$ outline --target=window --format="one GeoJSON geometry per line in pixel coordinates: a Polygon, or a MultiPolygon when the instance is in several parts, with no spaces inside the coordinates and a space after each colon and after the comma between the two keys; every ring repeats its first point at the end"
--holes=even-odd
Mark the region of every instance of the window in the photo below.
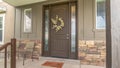
{"type": "Polygon", "coordinates": [[[96,0],[97,4],[97,9],[96,22],[96,29],[105,29],[106,25],[106,17],[105,14],[106,16],[105,11],[106,13],[105,4],[105,0],[96,0]]]}
{"type": "Polygon", "coordinates": [[[32,32],[32,9],[30,7],[29,9],[25,9],[24,12],[24,32],[28,33],[31,32],[32,32]]]}
{"type": "Polygon", "coordinates": [[[5,19],[4,21],[5,17],[5,14],[0,14],[0,44],[2,44],[4,40],[4,25],[5,19]]]}

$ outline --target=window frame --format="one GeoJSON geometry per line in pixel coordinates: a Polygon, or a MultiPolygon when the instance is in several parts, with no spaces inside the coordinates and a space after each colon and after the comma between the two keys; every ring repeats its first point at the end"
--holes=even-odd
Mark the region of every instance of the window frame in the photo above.
{"type": "Polygon", "coordinates": [[[2,30],[2,41],[0,41],[0,44],[4,44],[4,37],[5,25],[5,14],[0,14],[0,17],[3,17],[2,28],[2,29],[0,29],[1,30],[2,30]]]}
{"type": "MultiPolygon", "coordinates": [[[[95,0],[95,6],[94,4],[95,8],[95,25],[94,26],[95,30],[101,31],[105,31],[106,29],[106,18],[105,21],[105,28],[97,28],[97,0],[95,0]]],[[[105,12],[105,19],[106,17],[106,11],[105,12]]],[[[106,2],[106,0],[104,1],[106,2]]],[[[106,10],[106,8],[104,9],[106,10]]],[[[105,3],[105,4],[106,4],[107,3],[105,3]]]]}
{"type": "Polygon", "coordinates": [[[23,11],[23,32],[26,33],[32,33],[32,27],[33,29],[32,25],[33,27],[32,18],[32,8],[25,8],[23,11]],[[26,27],[25,22],[26,24],[26,16],[25,18],[26,11],[31,11],[31,15],[30,13],[31,17],[31,27],[30,31],[26,31],[25,29],[26,27]]]}

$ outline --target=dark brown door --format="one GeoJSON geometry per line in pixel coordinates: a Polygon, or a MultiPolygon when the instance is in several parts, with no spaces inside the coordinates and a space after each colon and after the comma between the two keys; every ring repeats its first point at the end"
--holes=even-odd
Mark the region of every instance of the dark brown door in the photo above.
{"type": "Polygon", "coordinates": [[[67,4],[59,4],[55,5],[52,5],[50,9],[50,16],[51,14],[50,21],[50,55],[54,57],[61,57],[68,58],[69,57],[69,53],[70,41],[70,33],[69,35],[70,31],[69,14],[69,5],[67,4]],[[58,22],[53,22],[56,21],[58,22]],[[52,21],[53,20],[55,21],[52,21]]]}
{"type": "Polygon", "coordinates": [[[44,20],[43,27],[43,50],[42,55],[44,56],[51,57],[49,56],[54,57],[69,58],[76,59],[77,57],[77,29],[76,22],[77,24],[76,20],[77,16],[76,17],[77,13],[77,9],[76,5],[77,7],[76,1],[72,1],[74,2],[68,2],[53,4],[48,5],[44,5],[43,18],[44,16],[43,22],[44,20]]]}

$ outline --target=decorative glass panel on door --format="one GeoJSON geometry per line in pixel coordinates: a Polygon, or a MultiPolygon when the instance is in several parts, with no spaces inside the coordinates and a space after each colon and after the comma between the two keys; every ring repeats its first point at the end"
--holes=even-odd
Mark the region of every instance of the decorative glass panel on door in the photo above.
{"type": "Polygon", "coordinates": [[[71,52],[76,52],[76,7],[77,6],[73,5],[71,7],[71,52]]]}
{"type": "Polygon", "coordinates": [[[45,10],[45,43],[44,50],[47,51],[48,51],[48,47],[49,39],[49,10],[45,10]]]}

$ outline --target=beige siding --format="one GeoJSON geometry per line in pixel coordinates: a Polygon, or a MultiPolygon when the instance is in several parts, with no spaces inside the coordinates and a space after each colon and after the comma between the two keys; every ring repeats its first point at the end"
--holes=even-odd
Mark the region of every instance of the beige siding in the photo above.
{"type": "Polygon", "coordinates": [[[93,9],[92,4],[93,4],[92,0],[84,0],[84,39],[86,40],[93,39],[94,38],[93,27],[93,22],[94,24],[93,19],[93,9]]]}
{"type": "Polygon", "coordinates": [[[20,37],[21,33],[21,28],[20,30],[21,24],[20,25],[21,19],[21,10],[20,9],[16,9],[16,17],[17,15],[16,19],[15,23],[16,21],[15,26],[15,37],[16,35],[17,39],[20,39],[21,35],[20,37]]]}
{"type": "Polygon", "coordinates": [[[95,28],[96,20],[96,11],[95,13],[96,9],[95,10],[96,6],[95,8],[96,4],[95,6],[95,0],[79,0],[78,3],[78,25],[79,23],[78,28],[79,32],[78,30],[79,34],[77,35],[79,35],[79,39],[82,40],[105,40],[105,30],[98,30],[95,28]]]}
{"type": "Polygon", "coordinates": [[[84,22],[83,24],[84,20],[84,7],[83,9],[84,5],[84,0],[79,0],[78,3],[78,36],[80,40],[83,40],[84,38],[84,22]]]}
{"type": "MultiPolygon", "coordinates": [[[[95,40],[93,39],[100,40],[105,40],[105,30],[96,30],[95,27],[95,13],[96,15],[95,10],[95,0],[78,0],[78,34],[79,40],[95,40]]],[[[23,32],[23,17],[22,16],[22,21],[20,22],[19,22],[17,22],[21,20],[17,20],[16,23],[16,38],[25,39],[40,39],[41,41],[42,37],[42,22],[43,24],[42,19],[43,21],[42,14],[42,8],[44,4],[49,4],[58,2],[60,1],[53,1],[55,2],[51,1],[53,2],[48,2],[36,4],[26,6],[18,7],[19,11],[17,9],[18,14],[17,12],[17,19],[21,19],[19,17],[24,14],[20,14],[21,9],[20,11],[20,7],[21,8],[23,9],[27,7],[32,7],[33,11],[33,29],[32,33],[27,34],[23,32]],[[21,29],[20,26],[19,28],[20,24],[21,23],[21,29]]],[[[66,0],[62,0],[64,1],[66,0]]]]}
{"type": "Polygon", "coordinates": [[[8,9],[7,10],[5,14],[5,25],[4,29],[5,27],[4,34],[4,43],[9,42],[11,39],[12,38],[14,37],[14,7],[11,6],[6,3],[2,2],[1,1],[0,6],[4,6],[8,9]]]}

